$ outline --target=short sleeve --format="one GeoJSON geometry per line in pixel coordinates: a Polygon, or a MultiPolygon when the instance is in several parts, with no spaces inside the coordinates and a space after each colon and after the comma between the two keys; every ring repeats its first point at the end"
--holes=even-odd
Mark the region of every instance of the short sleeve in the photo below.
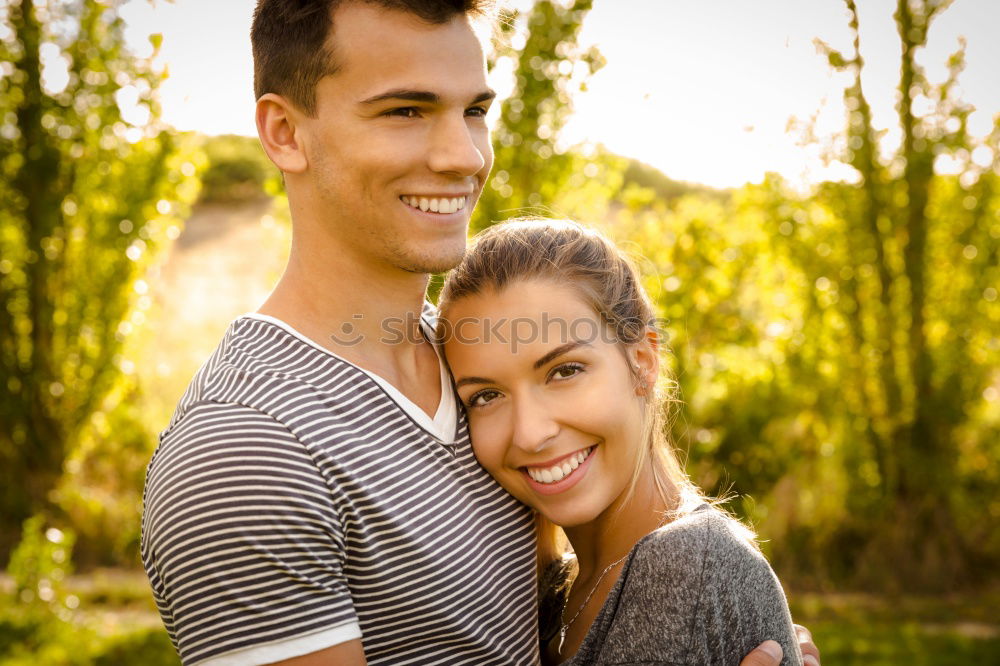
{"type": "Polygon", "coordinates": [[[267,663],[319,650],[361,636],[343,572],[345,544],[329,487],[304,446],[280,422],[252,408],[229,404],[204,403],[195,405],[163,435],[147,471],[142,524],[142,559],[164,624],[184,664],[267,663]]]}
{"type": "Polygon", "coordinates": [[[781,585],[763,557],[743,534],[741,525],[707,506],[645,537],[635,549],[615,589],[593,625],[573,664],[616,664],[639,663],[651,665],[696,664],[736,665],[759,643],[771,638],[781,644],[786,656],[781,664],[802,664],[781,585]]]}
{"type": "Polygon", "coordinates": [[[783,666],[802,663],[786,598],[779,580],[763,555],[743,534],[743,527],[731,519],[720,515],[711,517],[708,522],[708,547],[705,554],[705,568],[692,639],[709,659],[708,663],[738,663],[747,653],[769,638],[780,643],[784,652],[783,666]]]}

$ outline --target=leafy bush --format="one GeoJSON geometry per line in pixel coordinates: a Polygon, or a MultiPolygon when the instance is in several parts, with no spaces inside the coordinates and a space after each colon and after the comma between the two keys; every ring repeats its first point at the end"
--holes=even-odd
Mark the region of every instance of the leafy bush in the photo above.
{"type": "Polygon", "coordinates": [[[131,633],[113,640],[98,654],[94,656],[93,666],[118,666],[122,664],[141,664],[145,666],[176,666],[180,662],[164,630],[159,629],[131,633]]]}
{"type": "Polygon", "coordinates": [[[280,181],[279,173],[267,157],[256,138],[233,135],[206,137],[203,148],[208,161],[208,167],[202,175],[201,200],[209,202],[230,202],[261,197],[269,192],[271,183],[280,181]]]}
{"type": "MultiPolygon", "coordinates": [[[[0,666],[77,666],[124,664],[142,664],[146,666],[173,666],[180,663],[163,627],[149,628],[109,619],[112,611],[121,609],[103,604],[98,611],[82,591],[78,597],[66,584],[71,570],[71,553],[75,537],[72,531],[64,531],[47,525],[43,517],[35,516],[24,522],[21,540],[12,553],[8,569],[13,584],[0,598],[0,666]]],[[[135,595],[131,576],[118,592],[100,591],[104,599],[133,601],[135,595]]]]}

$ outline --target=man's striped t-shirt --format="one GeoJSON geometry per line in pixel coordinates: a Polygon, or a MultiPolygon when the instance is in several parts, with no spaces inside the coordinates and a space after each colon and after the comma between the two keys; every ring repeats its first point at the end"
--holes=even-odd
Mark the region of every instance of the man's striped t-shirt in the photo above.
{"type": "MultiPolygon", "coordinates": [[[[530,664],[538,662],[533,523],[529,511],[501,489],[473,458],[464,413],[453,407],[453,437],[386,382],[335,355],[277,321],[250,314],[235,321],[183,397],[148,467],[144,499],[142,556],[163,621],[185,665],[262,664],[290,658],[361,637],[368,664],[530,664]]],[[[441,405],[457,398],[444,374],[441,405]]]]}

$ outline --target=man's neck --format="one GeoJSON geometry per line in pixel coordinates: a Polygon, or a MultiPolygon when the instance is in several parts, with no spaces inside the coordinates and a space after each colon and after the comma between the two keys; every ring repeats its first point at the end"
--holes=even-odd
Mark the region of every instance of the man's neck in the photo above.
{"type": "Polygon", "coordinates": [[[303,250],[303,244],[294,243],[286,269],[272,293],[259,309],[260,313],[276,317],[337,354],[352,350],[370,352],[368,348],[384,347],[386,342],[396,345],[419,340],[400,340],[392,335],[406,322],[418,320],[423,307],[428,276],[367,265],[337,248],[303,250]]]}
{"type": "Polygon", "coordinates": [[[349,251],[315,239],[293,238],[292,250],[284,273],[269,298],[259,309],[259,313],[277,318],[320,345],[353,363],[386,379],[431,415],[438,404],[433,397],[439,395],[438,363],[436,354],[420,333],[420,321],[428,276],[379,265],[358,258],[349,251]]]}

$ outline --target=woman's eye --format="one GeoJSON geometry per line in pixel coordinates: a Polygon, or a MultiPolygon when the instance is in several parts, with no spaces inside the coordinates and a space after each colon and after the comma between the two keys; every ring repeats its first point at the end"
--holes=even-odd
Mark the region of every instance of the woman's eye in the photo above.
{"type": "Polygon", "coordinates": [[[483,390],[472,395],[469,399],[466,406],[469,408],[482,407],[487,405],[499,396],[499,392],[492,390],[483,390]]]}
{"type": "Polygon", "coordinates": [[[551,372],[550,377],[556,379],[567,379],[583,371],[583,367],[582,364],[576,363],[568,363],[556,367],[551,372]]]}

